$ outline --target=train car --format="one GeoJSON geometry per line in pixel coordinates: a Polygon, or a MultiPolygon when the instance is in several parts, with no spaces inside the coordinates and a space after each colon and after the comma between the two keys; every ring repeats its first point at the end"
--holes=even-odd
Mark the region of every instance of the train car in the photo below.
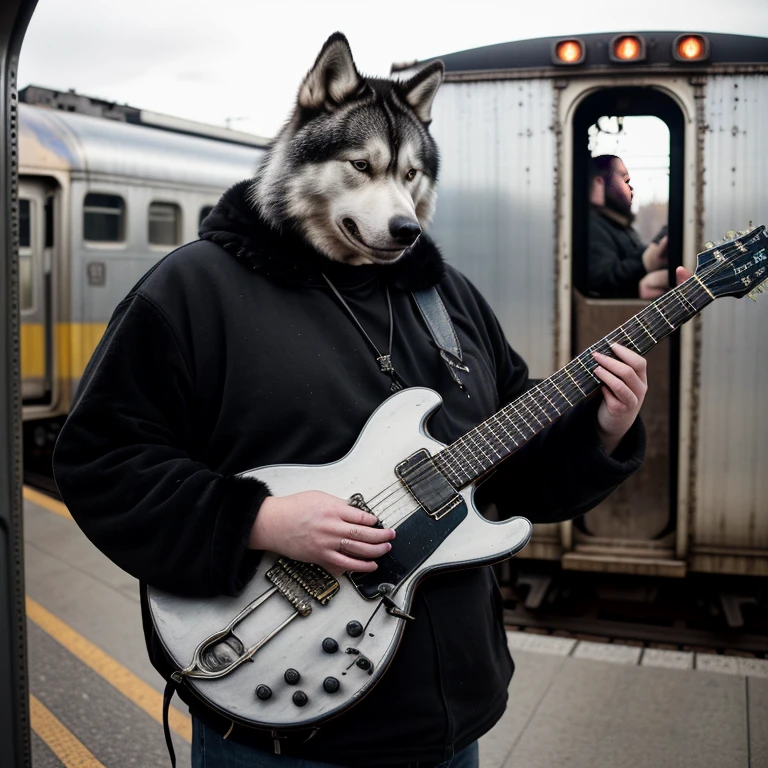
{"type": "MultiPolygon", "coordinates": [[[[678,32],[626,32],[512,42],[443,55],[447,75],[434,104],[432,126],[442,157],[439,197],[432,233],[447,257],[470,277],[492,304],[513,346],[526,357],[533,377],[544,378],[645,306],[641,299],[596,298],[578,289],[587,253],[588,165],[597,133],[621,129],[638,118],[654,118],[669,132],[664,157],[670,270],[680,263],[693,270],[706,241],[719,241],[727,231],[768,223],[768,149],[764,124],[768,114],[768,41],[759,37],[678,32]]],[[[644,469],[581,521],[538,527],[520,558],[558,562],[563,569],[676,577],[692,572],[767,575],[768,571],[768,420],[763,400],[768,387],[768,359],[762,334],[768,326],[768,301],[721,299],[653,350],[648,359],[651,389],[642,413],[650,439],[644,469]]],[[[406,76],[414,64],[393,65],[393,73],[406,76]]]]}
{"type": "Polygon", "coordinates": [[[199,224],[228,186],[253,174],[268,140],[240,132],[178,119],[82,96],[29,86],[19,93],[19,208],[22,381],[25,458],[28,467],[48,461],[58,429],[69,408],[80,377],[116,305],[153,263],[180,244],[196,239],[199,224]]]}

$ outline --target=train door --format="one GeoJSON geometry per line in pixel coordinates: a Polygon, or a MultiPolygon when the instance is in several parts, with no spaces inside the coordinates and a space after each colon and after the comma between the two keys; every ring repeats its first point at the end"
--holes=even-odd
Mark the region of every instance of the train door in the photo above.
{"type": "Polygon", "coordinates": [[[50,403],[53,389],[53,355],[52,334],[51,279],[53,236],[53,197],[43,183],[27,178],[21,178],[19,186],[19,245],[22,387],[23,405],[41,405],[50,403]]]}
{"type": "MultiPolygon", "coordinates": [[[[641,298],[636,276],[627,281],[635,288],[620,288],[618,279],[611,287],[595,290],[589,274],[604,227],[620,229],[622,235],[631,229],[640,253],[645,245],[666,235],[668,239],[666,278],[674,286],[674,269],[683,262],[685,123],[682,107],[666,93],[650,87],[606,87],[589,94],[574,109],[572,121],[573,170],[571,191],[572,253],[570,343],[572,357],[605,336],[642,309],[648,302],[641,298]],[[636,190],[644,192],[647,204],[622,218],[616,208],[596,206],[590,197],[593,176],[600,164],[592,158],[614,154],[625,162],[636,190]],[[652,183],[655,170],[655,195],[640,187],[652,183]]],[[[679,395],[680,387],[680,340],[678,334],[660,343],[647,355],[649,390],[641,413],[647,432],[646,460],[640,470],[600,505],[570,527],[562,566],[575,569],[682,576],[686,565],[676,557],[679,395]]]]}

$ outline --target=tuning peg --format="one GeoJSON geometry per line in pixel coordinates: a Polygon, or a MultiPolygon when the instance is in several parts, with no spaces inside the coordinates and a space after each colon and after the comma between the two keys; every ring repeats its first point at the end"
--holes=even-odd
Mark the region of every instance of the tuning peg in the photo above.
{"type": "Polygon", "coordinates": [[[723,241],[724,242],[731,240],[735,238],[737,233],[733,230],[729,230],[725,235],[723,241]]]}
{"type": "Polygon", "coordinates": [[[756,300],[757,294],[768,293],[768,278],[757,285],[753,290],[749,292],[748,297],[752,299],[752,300],[756,300]]]}
{"type": "Polygon", "coordinates": [[[706,251],[715,247],[715,244],[712,240],[705,242],[704,247],[706,251]]]}

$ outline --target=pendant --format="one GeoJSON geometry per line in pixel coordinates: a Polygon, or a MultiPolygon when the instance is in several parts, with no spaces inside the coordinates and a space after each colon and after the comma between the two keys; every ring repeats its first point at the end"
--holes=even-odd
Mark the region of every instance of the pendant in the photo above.
{"type": "Polygon", "coordinates": [[[382,355],[377,358],[380,368],[383,373],[394,374],[394,369],[391,360],[391,355],[387,354],[388,355],[382,355]]]}

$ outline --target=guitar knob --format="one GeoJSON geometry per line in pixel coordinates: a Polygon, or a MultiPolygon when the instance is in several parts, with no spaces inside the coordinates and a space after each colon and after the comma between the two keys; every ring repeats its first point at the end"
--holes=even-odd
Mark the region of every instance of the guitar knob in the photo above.
{"type": "Polygon", "coordinates": [[[293,702],[296,706],[301,707],[305,706],[308,702],[308,698],[307,694],[303,691],[299,690],[294,693],[292,697],[293,702]]]}
{"type": "Polygon", "coordinates": [[[358,621],[350,621],[346,626],[346,630],[349,636],[354,637],[358,637],[362,634],[363,630],[362,624],[358,621]]]}
{"type": "Polygon", "coordinates": [[[301,675],[296,669],[290,668],[284,673],[284,678],[286,682],[290,685],[296,685],[301,678],[301,675]]]}
{"type": "Polygon", "coordinates": [[[329,654],[333,654],[337,652],[339,648],[338,642],[332,638],[328,637],[323,640],[322,644],[322,648],[325,653],[329,654]]]}
{"type": "Polygon", "coordinates": [[[270,699],[272,695],[272,691],[270,687],[266,685],[262,684],[257,687],[255,691],[257,698],[263,701],[270,699]]]}
{"type": "Polygon", "coordinates": [[[333,677],[327,677],[323,682],[323,688],[328,694],[336,693],[340,687],[340,683],[338,679],[333,677]]]}
{"type": "Polygon", "coordinates": [[[357,660],[356,663],[357,667],[363,670],[369,670],[372,668],[372,664],[369,659],[362,657],[357,660]]]}

